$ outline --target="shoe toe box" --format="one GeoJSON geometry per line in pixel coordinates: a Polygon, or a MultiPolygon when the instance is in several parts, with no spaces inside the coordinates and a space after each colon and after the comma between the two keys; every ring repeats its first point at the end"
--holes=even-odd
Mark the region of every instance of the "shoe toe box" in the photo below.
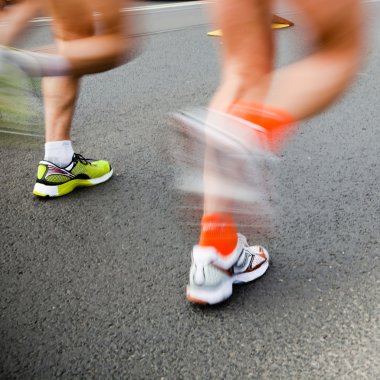
{"type": "Polygon", "coordinates": [[[111,170],[111,166],[109,162],[105,160],[99,160],[95,161],[91,164],[94,166],[98,169],[98,176],[102,176],[110,172],[111,170]]]}

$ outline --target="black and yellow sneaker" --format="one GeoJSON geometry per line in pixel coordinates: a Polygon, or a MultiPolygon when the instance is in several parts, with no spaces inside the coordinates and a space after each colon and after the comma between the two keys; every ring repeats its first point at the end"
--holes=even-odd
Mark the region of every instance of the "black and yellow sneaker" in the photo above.
{"type": "Polygon", "coordinates": [[[113,171],[108,161],[102,160],[95,161],[90,159],[86,159],[79,154],[74,154],[72,161],[67,167],[63,168],[59,167],[48,161],[40,161],[38,166],[37,179],[33,192],[36,195],[42,197],[56,197],[65,195],[71,192],[77,187],[82,187],[93,186],[104,182],[111,178],[113,171]]]}

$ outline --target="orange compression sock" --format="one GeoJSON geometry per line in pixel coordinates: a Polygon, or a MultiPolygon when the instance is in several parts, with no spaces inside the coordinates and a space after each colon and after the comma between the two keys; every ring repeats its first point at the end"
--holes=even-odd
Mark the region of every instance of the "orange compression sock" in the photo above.
{"type": "Polygon", "coordinates": [[[287,111],[271,107],[264,104],[250,102],[238,101],[230,107],[228,112],[232,115],[243,119],[258,125],[266,129],[267,133],[269,149],[275,152],[279,150],[281,144],[295,128],[295,120],[287,111]]]}
{"type": "Polygon", "coordinates": [[[215,213],[213,214],[205,214],[202,219],[201,226],[201,232],[199,244],[201,246],[210,246],[215,247],[222,256],[228,256],[236,247],[238,238],[237,233],[233,219],[230,214],[220,213],[215,213]]]}

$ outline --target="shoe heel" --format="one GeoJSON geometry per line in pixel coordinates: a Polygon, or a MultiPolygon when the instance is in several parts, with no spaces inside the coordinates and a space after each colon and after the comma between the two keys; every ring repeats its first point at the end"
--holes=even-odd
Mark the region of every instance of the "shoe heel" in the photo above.
{"type": "Polygon", "coordinates": [[[43,184],[39,183],[36,183],[33,190],[33,194],[40,197],[55,197],[59,195],[58,192],[58,186],[47,186],[43,184]]]}

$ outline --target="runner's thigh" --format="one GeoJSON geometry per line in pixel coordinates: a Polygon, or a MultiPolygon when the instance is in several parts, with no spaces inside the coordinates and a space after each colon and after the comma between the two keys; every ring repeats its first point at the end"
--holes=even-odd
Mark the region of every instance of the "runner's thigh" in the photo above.
{"type": "Polygon", "coordinates": [[[291,0],[304,14],[306,18],[311,24],[320,40],[325,40],[326,43],[333,43],[346,44],[357,43],[357,40],[360,35],[362,15],[361,8],[359,0],[291,0]]]}
{"type": "Polygon", "coordinates": [[[53,19],[53,28],[56,40],[67,41],[88,37],[94,35],[95,30],[93,14],[93,8],[90,1],[86,0],[46,0],[47,9],[53,19]]]}

